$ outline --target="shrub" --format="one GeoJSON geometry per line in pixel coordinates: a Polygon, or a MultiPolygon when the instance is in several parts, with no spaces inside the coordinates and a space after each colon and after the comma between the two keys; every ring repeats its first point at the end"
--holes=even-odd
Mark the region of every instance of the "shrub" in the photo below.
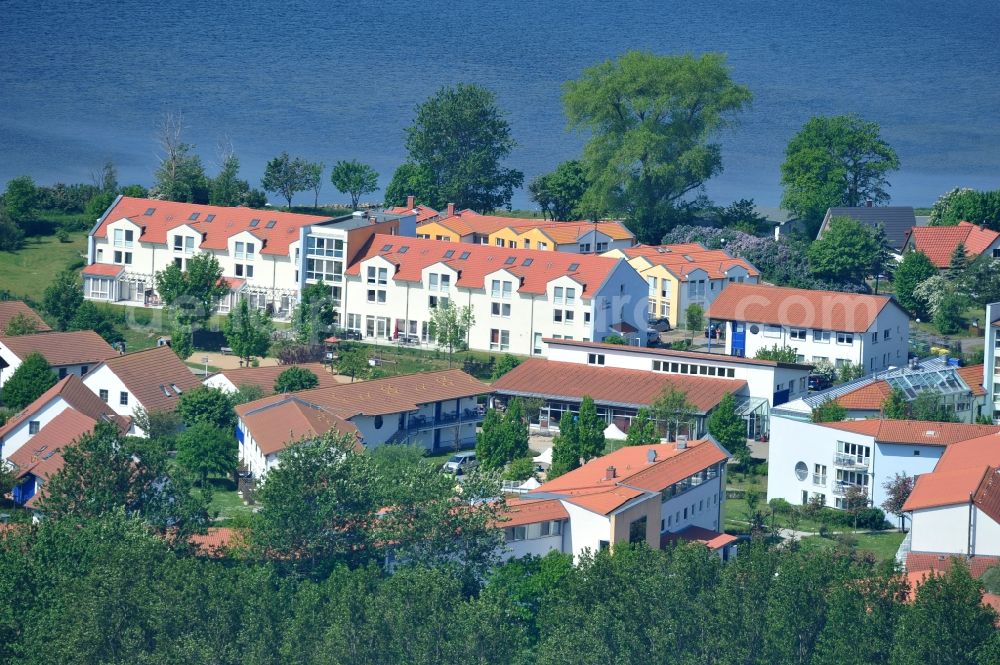
{"type": "Polygon", "coordinates": [[[534,468],[535,466],[534,459],[530,457],[523,457],[514,460],[509,463],[506,470],[503,475],[504,480],[521,481],[526,480],[534,476],[534,468]]]}
{"type": "Polygon", "coordinates": [[[131,312],[133,320],[136,325],[145,327],[150,325],[152,322],[152,313],[146,309],[138,308],[133,308],[131,312]]]}
{"type": "Polygon", "coordinates": [[[67,243],[71,242],[71,238],[69,232],[65,228],[61,227],[56,232],[57,239],[61,243],[67,243]]]}
{"type": "Polygon", "coordinates": [[[857,515],[857,524],[858,528],[881,530],[885,529],[887,524],[884,511],[875,507],[871,507],[860,510],[857,515]]]}
{"type": "Polygon", "coordinates": [[[854,535],[850,533],[840,533],[842,534],[837,534],[835,539],[839,544],[844,546],[850,548],[856,547],[858,543],[858,539],[854,535]]]}
{"type": "Polygon", "coordinates": [[[778,514],[789,514],[795,510],[795,507],[785,500],[780,498],[774,498],[768,504],[772,511],[778,514]]]}

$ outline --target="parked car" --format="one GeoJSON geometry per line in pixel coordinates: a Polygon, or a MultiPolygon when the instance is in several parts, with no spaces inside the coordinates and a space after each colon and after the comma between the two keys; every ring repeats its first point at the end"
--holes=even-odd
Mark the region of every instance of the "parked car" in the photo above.
{"type": "Polygon", "coordinates": [[[705,338],[717,339],[721,339],[723,331],[723,327],[719,324],[711,324],[705,328],[704,333],[705,338]]]}
{"type": "Polygon", "coordinates": [[[654,319],[650,319],[647,324],[652,328],[658,332],[668,332],[672,329],[669,320],[665,317],[654,319]]]}
{"type": "Polygon", "coordinates": [[[808,389],[811,391],[819,391],[827,389],[832,386],[832,382],[826,375],[818,374],[811,374],[808,378],[808,389]]]}
{"type": "Polygon", "coordinates": [[[660,339],[659,332],[653,328],[647,328],[646,336],[647,340],[647,346],[654,346],[660,343],[660,339]]]}
{"type": "Polygon", "coordinates": [[[454,455],[443,465],[442,470],[446,473],[457,475],[464,475],[479,465],[474,451],[458,452],[454,455]]]}

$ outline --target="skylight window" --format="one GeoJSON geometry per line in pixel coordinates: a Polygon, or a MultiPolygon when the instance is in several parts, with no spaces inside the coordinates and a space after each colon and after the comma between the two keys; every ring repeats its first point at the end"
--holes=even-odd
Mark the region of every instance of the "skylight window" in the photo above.
{"type": "Polygon", "coordinates": [[[144,212],[144,216],[152,216],[155,212],[156,209],[151,207],[152,208],[146,208],[148,209],[144,212]]]}
{"type": "Polygon", "coordinates": [[[404,245],[399,248],[398,251],[399,254],[404,254],[408,251],[409,247],[409,246],[404,245]]]}
{"type": "Polygon", "coordinates": [[[522,266],[527,267],[531,266],[533,262],[533,258],[527,258],[522,262],[522,266]]]}
{"type": "Polygon", "coordinates": [[[182,391],[180,387],[179,387],[175,384],[171,384],[172,389],[179,395],[183,392],[182,391]]]}
{"type": "Polygon", "coordinates": [[[215,219],[216,215],[214,214],[211,214],[207,215],[204,221],[206,223],[210,223],[215,219]]]}
{"type": "Polygon", "coordinates": [[[516,257],[513,256],[509,256],[505,261],[505,265],[513,265],[516,261],[516,257]]]}
{"type": "Polygon", "coordinates": [[[392,245],[391,244],[387,244],[382,247],[381,251],[383,252],[387,252],[391,250],[392,249],[392,245]]]}
{"type": "Polygon", "coordinates": [[[265,228],[269,229],[274,228],[276,224],[276,220],[270,220],[266,223],[265,228]]]}
{"type": "Polygon", "coordinates": [[[573,263],[569,265],[568,269],[570,272],[574,272],[578,270],[579,268],[579,264],[577,263],[573,263]]]}
{"type": "Polygon", "coordinates": [[[468,251],[463,251],[460,256],[460,260],[464,260],[468,259],[471,253],[468,251]]]}
{"type": "Polygon", "coordinates": [[[165,386],[161,384],[159,387],[165,396],[170,397],[171,395],[169,389],[165,386]]]}
{"type": "Polygon", "coordinates": [[[455,252],[453,252],[455,251],[450,249],[445,252],[444,257],[444,258],[449,259],[453,257],[455,252]]]}
{"type": "Polygon", "coordinates": [[[258,226],[261,220],[259,218],[256,218],[252,219],[249,225],[252,229],[258,226]]]}
{"type": "Polygon", "coordinates": [[[189,221],[197,221],[198,217],[199,217],[200,213],[196,212],[192,213],[189,217],[189,221]]]}

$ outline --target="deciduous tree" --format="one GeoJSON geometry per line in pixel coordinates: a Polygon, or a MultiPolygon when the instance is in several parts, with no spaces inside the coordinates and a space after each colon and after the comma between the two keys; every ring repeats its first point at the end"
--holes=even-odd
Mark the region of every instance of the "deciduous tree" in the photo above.
{"type": "Polygon", "coordinates": [[[291,202],[295,193],[308,190],[310,185],[309,163],[300,158],[291,158],[287,152],[283,152],[278,156],[268,161],[261,184],[265,191],[279,194],[286,200],[287,208],[291,210],[291,202]]]}
{"type": "Polygon", "coordinates": [[[429,325],[429,332],[438,347],[447,350],[450,368],[452,362],[454,350],[464,348],[467,344],[467,335],[475,320],[471,307],[465,306],[460,308],[456,306],[449,300],[445,305],[439,305],[432,310],[429,325]]]}
{"type": "Polygon", "coordinates": [[[305,175],[303,184],[306,191],[312,190],[314,194],[314,209],[318,209],[318,198],[322,187],[323,181],[322,175],[326,165],[322,162],[306,162],[304,170],[305,175]]]}
{"type": "Polygon", "coordinates": [[[43,296],[42,306],[44,310],[54,321],[57,330],[64,331],[69,329],[71,323],[84,299],[82,285],[78,275],[75,271],[63,270],[57,274],[53,280],[45,290],[43,296]]]}
{"type": "Polygon", "coordinates": [[[19,312],[9,320],[3,332],[7,336],[14,336],[31,335],[38,332],[38,324],[35,318],[29,316],[22,312],[19,312]]]}
{"type": "Polygon", "coordinates": [[[629,51],[614,61],[609,60],[586,69],[579,79],[564,84],[563,104],[571,127],[590,132],[582,160],[589,185],[585,205],[625,216],[640,242],[657,243],[669,228],[685,198],[722,170],[721,147],[711,139],[751,102],[750,90],[732,82],[723,54],[711,53],[700,56],[659,56],[647,51],[629,51]]]}
{"type": "Polygon", "coordinates": [[[640,408],[631,423],[626,435],[625,445],[629,446],[646,445],[659,443],[659,437],[656,431],[655,423],[651,420],[649,408],[640,408]]]}
{"type": "Polygon", "coordinates": [[[736,410],[736,403],[732,393],[727,393],[709,416],[707,424],[709,433],[727,450],[734,454],[747,447],[747,427],[746,423],[736,410]]]}
{"type": "Polygon", "coordinates": [[[770,347],[761,347],[755,354],[755,359],[761,359],[789,363],[793,363],[797,362],[798,352],[794,347],[787,346],[781,346],[775,344],[770,347]]]}
{"type": "Polygon", "coordinates": [[[265,355],[269,347],[273,324],[269,316],[262,310],[251,308],[247,299],[243,298],[236,307],[226,318],[223,325],[223,330],[228,345],[232,348],[234,353],[249,366],[253,357],[265,355]]]}
{"type": "Polygon", "coordinates": [[[923,282],[936,274],[937,270],[925,253],[918,251],[910,251],[905,254],[895,272],[893,282],[897,299],[902,307],[915,317],[926,319],[928,315],[926,304],[922,303],[914,294],[917,287],[923,282]]]}
{"type": "Polygon", "coordinates": [[[978,191],[967,188],[955,188],[938,198],[931,210],[929,224],[933,226],[940,225],[956,225],[963,220],[975,224],[981,224],[993,230],[1000,230],[1000,190],[988,191],[978,191]]]}
{"type": "Polygon", "coordinates": [[[429,168],[409,161],[397,167],[385,191],[385,206],[401,206],[405,205],[409,196],[414,196],[416,201],[429,206],[432,200],[437,205],[438,198],[432,174],[429,168]]]}
{"type": "Polygon", "coordinates": [[[5,406],[19,411],[29,405],[46,391],[57,383],[58,379],[45,357],[36,352],[28,355],[7,379],[0,390],[0,395],[5,406]]]}
{"type": "Polygon", "coordinates": [[[882,502],[881,506],[886,513],[898,516],[900,521],[900,528],[902,528],[905,517],[903,513],[903,506],[911,493],[915,485],[915,477],[908,475],[905,471],[901,474],[897,472],[893,477],[886,480],[882,485],[886,493],[886,499],[882,502]]]}
{"type": "Polygon", "coordinates": [[[488,471],[499,470],[512,461],[528,454],[528,424],[524,415],[520,399],[514,398],[502,414],[494,409],[487,412],[481,431],[477,436],[476,451],[477,459],[483,469],[488,471]]]}
{"type": "Polygon", "coordinates": [[[183,393],[178,401],[176,410],[185,424],[189,427],[202,423],[230,432],[236,424],[236,418],[229,395],[225,392],[219,389],[206,386],[200,386],[183,393]]]}
{"type": "Polygon", "coordinates": [[[491,375],[491,381],[495,381],[519,365],[521,362],[520,358],[511,354],[505,353],[500,358],[494,365],[491,375]]]}
{"type": "Polygon", "coordinates": [[[569,220],[579,216],[579,206],[589,185],[582,162],[575,160],[569,160],[559,164],[553,172],[539,176],[531,182],[528,188],[532,198],[540,207],[546,218],[561,221],[569,220]]]}
{"type": "Polygon", "coordinates": [[[80,305],[69,326],[71,330],[87,330],[94,331],[110,344],[114,345],[124,343],[125,339],[124,334],[119,330],[108,311],[91,301],[85,300],[80,305]]]}
{"type": "Polygon", "coordinates": [[[582,398],[577,423],[577,448],[580,456],[585,462],[603,454],[606,442],[604,432],[607,424],[597,411],[596,406],[592,397],[586,395],[582,398]]]}
{"type": "Polygon", "coordinates": [[[690,303],[685,311],[685,322],[689,332],[693,335],[695,332],[700,330],[704,324],[704,310],[702,306],[696,303],[690,303]]]}
{"type": "Polygon", "coordinates": [[[317,387],[319,383],[318,377],[312,372],[302,367],[294,366],[283,371],[275,380],[274,389],[276,393],[283,393],[299,391],[317,387]]]}
{"type": "Polygon", "coordinates": [[[812,412],[811,417],[812,422],[816,423],[831,422],[837,422],[845,420],[847,415],[847,410],[833,399],[828,399],[815,407],[812,412]]]}
{"type": "Polygon", "coordinates": [[[698,409],[687,400],[687,393],[672,386],[668,386],[653,404],[651,410],[659,424],[664,430],[664,434],[669,441],[674,441],[679,434],[691,435],[694,428],[694,421],[698,409]]]}
{"type": "Polygon", "coordinates": [[[833,282],[844,282],[863,285],[868,277],[875,277],[886,264],[884,255],[886,250],[881,244],[874,229],[849,217],[834,217],[823,235],[810,246],[808,252],[811,270],[817,277],[833,282]]]}
{"type": "Polygon", "coordinates": [[[151,195],[156,198],[172,201],[208,203],[210,186],[200,157],[193,153],[194,146],[183,141],[183,118],[178,114],[169,113],[164,115],[159,126],[157,139],[161,150],[161,161],[154,175],[155,182],[151,195]]]}
{"type": "Polygon", "coordinates": [[[340,349],[337,365],[339,373],[350,376],[352,383],[357,378],[366,378],[370,372],[371,368],[369,362],[370,354],[368,346],[358,345],[340,349]]]}
{"type": "Polygon", "coordinates": [[[371,167],[356,160],[345,161],[341,160],[335,163],[331,171],[330,178],[331,182],[341,193],[348,194],[351,198],[351,208],[357,209],[361,196],[374,192],[378,189],[378,173],[371,167]]]}
{"type": "Polygon", "coordinates": [[[16,225],[21,226],[35,220],[39,198],[39,190],[30,176],[18,176],[9,181],[3,196],[3,206],[9,217],[16,225]]]}
{"type": "Polygon", "coordinates": [[[900,388],[893,388],[890,393],[883,401],[881,407],[881,413],[883,418],[888,419],[902,420],[909,419],[910,415],[909,413],[910,407],[905,393],[900,388]]]}
{"type": "Polygon", "coordinates": [[[201,480],[202,487],[206,484],[209,474],[227,475],[234,472],[237,466],[238,446],[236,438],[231,430],[224,430],[205,422],[199,422],[183,431],[177,438],[177,463],[201,480]]]}
{"type": "Polygon", "coordinates": [[[156,288],[166,306],[172,315],[178,332],[192,334],[194,327],[205,323],[211,316],[223,296],[229,291],[229,287],[222,278],[223,270],[215,256],[210,253],[197,253],[186,261],[186,270],[182,270],[176,264],[172,264],[155,275],[156,288]]]}

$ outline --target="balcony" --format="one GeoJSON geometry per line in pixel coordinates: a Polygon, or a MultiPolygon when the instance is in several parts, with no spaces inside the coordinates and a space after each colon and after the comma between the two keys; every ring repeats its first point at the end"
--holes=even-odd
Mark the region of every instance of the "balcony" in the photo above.
{"type": "Polygon", "coordinates": [[[870,458],[861,456],[842,453],[836,453],[834,459],[834,466],[841,468],[852,469],[867,469],[870,464],[870,458]]]}
{"type": "Polygon", "coordinates": [[[846,496],[848,492],[853,486],[863,490],[867,493],[867,486],[855,484],[845,481],[836,481],[832,490],[834,495],[842,497],[846,496]]]}
{"type": "Polygon", "coordinates": [[[443,426],[456,424],[475,423],[482,421],[484,414],[477,409],[464,409],[460,412],[454,412],[452,411],[440,414],[438,417],[434,418],[426,416],[411,416],[406,423],[406,430],[409,432],[416,432],[443,426]]]}
{"type": "Polygon", "coordinates": [[[818,474],[812,474],[812,479],[813,485],[826,487],[827,483],[827,476],[818,474]]]}

